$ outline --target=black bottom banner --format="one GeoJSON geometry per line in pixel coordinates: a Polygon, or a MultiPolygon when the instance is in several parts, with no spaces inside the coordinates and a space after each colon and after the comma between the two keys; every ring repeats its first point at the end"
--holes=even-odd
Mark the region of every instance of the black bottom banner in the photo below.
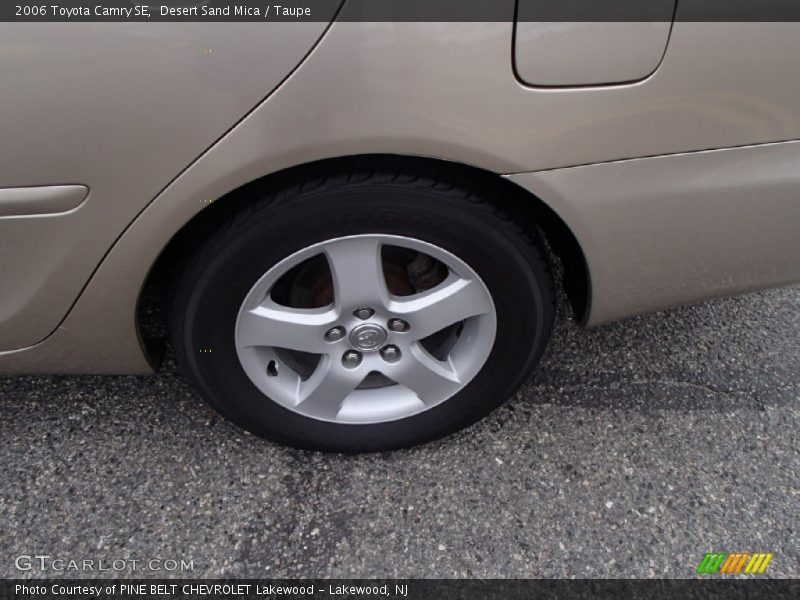
{"type": "Polygon", "coordinates": [[[567,599],[616,598],[716,598],[728,600],[760,598],[800,598],[800,580],[735,580],[731,579],[659,580],[383,580],[183,580],[27,579],[0,581],[0,598],[19,600],[144,600],[199,599],[203,600],[330,599],[428,599],[457,600],[562,598],[567,599]]]}

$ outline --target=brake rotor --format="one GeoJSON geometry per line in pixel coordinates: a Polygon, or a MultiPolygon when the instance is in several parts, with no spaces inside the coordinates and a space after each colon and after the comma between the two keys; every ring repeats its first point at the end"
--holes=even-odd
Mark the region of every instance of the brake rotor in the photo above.
{"type": "MultiPolygon", "coordinates": [[[[383,271],[389,293],[396,296],[409,296],[432,288],[445,280],[446,274],[442,264],[423,254],[417,254],[415,258],[405,267],[390,260],[383,259],[383,271]]],[[[289,295],[289,302],[291,306],[299,308],[321,308],[333,304],[334,298],[333,284],[330,270],[325,260],[310,260],[298,272],[291,284],[289,295]]]]}

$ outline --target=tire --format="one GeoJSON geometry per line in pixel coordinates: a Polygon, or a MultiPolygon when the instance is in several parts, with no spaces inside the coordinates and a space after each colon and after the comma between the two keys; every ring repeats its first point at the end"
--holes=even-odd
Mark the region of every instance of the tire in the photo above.
{"type": "Polygon", "coordinates": [[[397,449],[431,441],[461,429],[484,417],[516,392],[540,359],[551,333],[554,315],[552,281],[541,244],[491,204],[492,189],[469,178],[438,175],[426,168],[400,170],[399,163],[380,161],[342,173],[306,172],[265,192],[250,188],[247,207],[229,216],[197,249],[178,282],[170,315],[170,339],[181,368],[200,395],[221,415],[260,437],[303,449],[352,453],[397,449]],[[290,320],[297,337],[284,333],[283,325],[290,320]],[[369,272],[377,248],[378,265],[369,272]],[[373,311],[352,312],[361,304],[373,311]]]}

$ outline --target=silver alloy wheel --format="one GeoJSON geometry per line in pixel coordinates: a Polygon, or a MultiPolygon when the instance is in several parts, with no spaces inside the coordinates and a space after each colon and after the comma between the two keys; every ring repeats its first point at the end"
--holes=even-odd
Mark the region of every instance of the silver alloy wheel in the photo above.
{"type": "Polygon", "coordinates": [[[495,307],[487,287],[468,265],[444,249],[416,239],[382,234],[338,238],[302,249],[271,268],[249,291],[237,316],[235,341],[238,359],[251,381],[269,398],[288,409],[310,418],[342,424],[375,424],[409,417],[430,409],[458,393],[479,373],[493,349],[497,325],[495,307]],[[273,300],[273,287],[292,269],[318,255],[326,257],[333,283],[333,304],[319,309],[290,308],[273,300]],[[408,296],[391,295],[384,276],[383,249],[389,245],[424,254],[440,262],[448,271],[443,281],[432,289],[408,296]],[[310,375],[303,376],[286,358],[287,350],[315,356],[317,361],[310,375]],[[453,329],[434,356],[424,341],[449,328],[453,329]],[[385,383],[382,387],[365,387],[365,380],[377,372],[385,383]]]}

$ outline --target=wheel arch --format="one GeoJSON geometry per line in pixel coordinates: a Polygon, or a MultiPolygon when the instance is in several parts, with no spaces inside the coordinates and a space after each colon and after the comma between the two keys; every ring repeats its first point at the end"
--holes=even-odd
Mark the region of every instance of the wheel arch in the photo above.
{"type": "Polygon", "coordinates": [[[266,175],[235,188],[209,204],[181,226],[168,241],[153,264],[146,278],[137,302],[137,326],[148,354],[153,357],[161,353],[160,344],[165,326],[166,308],[173,292],[172,285],[197,246],[230,214],[246,208],[254,196],[270,194],[300,179],[312,182],[359,168],[374,171],[391,164],[393,170],[410,173],[425,172],[457,182],[468,178],[474,185],[476,178],[481,187],[491,194],[492,202],[506,213],[525,231],[538,234],[537,238],[544,242],[551,257],[557,256],[562,268],[556,273],[577,319],[584,323],[589,313],[591,282],[588,264],[580,244],[567,223],[541,198],[511,181],[495,173],[472,165],[429,157],[382,154],[364,154],[325,159],[297,165],[266,175]]]}

